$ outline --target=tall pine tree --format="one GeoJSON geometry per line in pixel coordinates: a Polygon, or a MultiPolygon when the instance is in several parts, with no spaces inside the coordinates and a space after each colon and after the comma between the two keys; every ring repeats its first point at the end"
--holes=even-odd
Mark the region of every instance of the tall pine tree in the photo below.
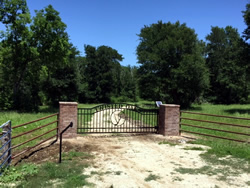
{"type": "Polygon", "coordinates": [[[248,96],[248,89],[246,69],[246,63],[243,56],[244,50],[244,41],[241,39],[237,29],[230,26],[225,27],[227,28],[212,27],[211,32],[206,38],[208,42],[207,45],[207,64],[210,70],[210,79],[211,85],[209,93],[210,99],[212,102],[219,103],[227,104],[236,103],[241,103],[246,101],[248,96]]]}

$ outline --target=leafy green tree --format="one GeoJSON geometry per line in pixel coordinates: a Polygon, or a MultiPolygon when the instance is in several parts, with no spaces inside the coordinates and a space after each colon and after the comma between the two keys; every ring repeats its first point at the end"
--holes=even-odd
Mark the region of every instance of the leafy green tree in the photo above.
{"type": "Polygon", "coordinates": [[[250,37],[250,4],[247,4],[246,7],[246,11],[243,11],[243,17],[245,22],[247,26],[248,27],[244,30],[243,34],[243,38],[244,37],[246,42],[249,42],[245,44],[245,48],[243,56],[246,63],[247,62],[248,62],[246,67],[247,75],[247,79],[248,85],[250,88],[249,84],[250,86],[250,62],[249,64],[250,60],[250,45],[249,41],[250,37]]]}
{"type": "Polygon", "coordinates": [[[122,61],[122,55],[117,52],[116,50],[106,46],[101,46],[96,49],[95,47],[89,45],[85,45],[86,61],[87,61],[86,70],[85,75],[86,73],[86,78],[88,85],[88,96],[89,102],[110,102],[110,99],[113,92],[114,94],[114,84],[116,81],[112,71],[115,67],[119,66],[119,61],[122,61]]]}
{"type": "Polygon", "coordinates": [[[50,5],[39,11],[36,11],[36,15],[33,19],[33,23],[31,25],[31,30],[33,33],[32,41],[32,45],[36,46],[37,50],[39,54],[39,60],[38,64],[43,66],[41,74],[41,86],[42,94],[50,104],[57,107],[59,100],[66,100],[71,101],[77,99],[78,89],[78,85],[79,77],[76,71],[77,71],[76,65],[74,65],[75,59],[79,52],[69,43],[69,39],[68,35],[66,31],[66,24],[62,22],[58,12],[50,5]]]}
{"type": "Polygon", "coordinates": [[[137,69],[136,67],[132,67],[128,65],[127,67],[122,67],[122,69],[120,75],[121,85],[120,83],[121,91],[120,96],[123,97],[123,101],[120,102],[134,101],[133,102],[137,101],[137,97],[138,93],[137,88],[137,82],[136,73],[137,69]]]}
{"type": "Polygon", "coordinates": [[[66,24],[63,23],[57,11],[50,5],[39,11],[36,11],[36,15],[31,23],[30,14],[25,0],[13,0],[9,1],[5,0],[0,3],[0,20],[6,27],[6,32],[1,32],[2,41],[0,43],[1,52],[0,53],[0,72],[2,73],[0,79],[0,109],[12,109],[29,111],[38,110],[39,105],[47,103],[54,105],[58,105],[58,101],[63,100],[77,100],[81,86],[81,78],[79,70],[77,58],[79,51],[69,43],[69,38],[66,29],[66,24]]]}
{"type": "Polygon", "coordinates": [[[35,11],[37,15],[33,18],[33,22],[31,26],[31,30],[33,33],[33,43],[37,48],[39,55],[41,63],[48,68],[48,76],[50,76],[50,72],[52,72],[60,66],[66,65],[68,61],[68,58],[71,52],[70,51],[71,46],[69,42],[69,37],[66,31],[66,24],[62,22],[62,21],[59,15],[59,12],[54,9],[52,5],[48,5],[46,8],[39,11],[35,11]]]}
{"type": "Polygon", "coordinates": [[[87,62],[85,57],[77,56],[76,56],[75,60],[77,75],[78,73],[78,80],[79,84],[78,89],[78,100],[80,103],[84,103],[88,102],[88,86],[86,76],[86,70],[87,62]]]}
{"type": "Polygon", "coordinates": [[[75,49],[77,48],[72,47],[71,50],[71,54],[68,58],[68,63],[65,65],[58,65],[58,67],[51,72],[50,73],[50,77],[43,82],[43,89],[46,93],[46,95],[47,99],[52,106],[57,107],[59,103],[59,101],[77,101],[80,89],[80,83],[81,79],[80,74],[78,67],[79,67],[76,61],[76,57],[79,52],[75,49]]]}
{"type": "Polygon", "coordinates": [[[27,5],[26,0],[2,0],[0,6],[0,21],[4,24],[6,28],[6,32],[3,32],[1,44],[2,48],[1,55],[2,56],[0,64],[1,68],[0,68],[3,75],[2,78],[5,83],[1,83],[1,89],[0,93],[2,98],[6,101],[1,103],[1,109],[8,109],[10,108],[20,110],[37,110],[39,104],[39,100],[37,86],[37,82],[36,78],[38,74],[39,70],[35,63],[37,58],[37,52],[35,48],[29,44],[32,38],[32,34],[29,29],[28,25],[31,23],[30,14],[27,5]],[[34,82],[30,82],[31,79],[34,82]]]}
{"type": "Polygon", "coordinates": [[[137,48],[138,63],[141,64],[138,71],[140,96],[143,98],[153,100],[162,100],[168,103],[175,103],[180,104],[184,107],[188,106],[199,97],[201,97],[204,91],[209,85],[208,71],[202,53],[202,43],[198,41],[197,36],[193,30],[189,28],[184,24],[177,22],[173,24],[169,22],[165,23],[160,21],[157,23],[149,26],[145,26],[141,30],[139,37],[140,42],[137,48]]]}
{"type": "Polygon", "coordinates": [[[248,27],[244,30],[243,35],[247,41],[248,40],[250,39],[250,4],[248,4],[246,5],[246,9],[247,10],[243,11],[243,17],[245,22],[247,26],[248,27]]]}
{"type": "Polygon", "coordinates": [[[208,42],[207,45],[207,54],[208,52],[207,60],[207,64],[210,70],[210,77],[211,87],[209,93],[213,102],[218,103],[230,104],[233,103],[241,103],[247,100],[248,93],[248,89],[246,69],[247,64],[244,59],[244,48],[245,44],[243,40],[241,39],[237,29],[230,26],[225,27],[227,28],[212,27],[211,32],[206,38],[208,42]]]}
{"type": "Polygon", "coordinates": [[[121,84],[121,80],[120,76],[122,71],[122,65],[121,67],[120,63],[115,63],[111,69],[111,73],[113,78],[111,79],[113,80],[112,83],[112,91],[111,96],[114,97],[119,97],[121,94],[122,87],[121,84]]]}

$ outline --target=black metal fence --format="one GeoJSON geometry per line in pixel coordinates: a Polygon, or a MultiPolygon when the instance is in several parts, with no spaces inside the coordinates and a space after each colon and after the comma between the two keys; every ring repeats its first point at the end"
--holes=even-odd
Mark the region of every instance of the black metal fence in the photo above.
{"type": "Polygon", "coordinates": [[[148,109],[139,107],[135,105],[127,104],[105,104],[103,105],[96,106],[92,108],[78,108],[78,125],[77,127],[78,133],[157,133],[158,129],[158,122],[159,108],[152,108],[148,109]]]}
{"type": "Polygon", "coordinates": [[[7,121],[7,122],[0,126],[1,131],[0,140],[1,144],[0,145],[0,176],[1,174],[5,168],[9,166],[11,162],[11,128],[11,121],[7,121]]]}
{"type": "Polygon", "coordinates": [[[181,128],[181,132],[199,135],[207,137],[209,137],[221,139],[238,142],[245,143],[250,143],[250,118],[246,118],[229,116],[210,114],[193,112],[185,111],[181,111],[181,122],[180,124],[181,128]],[[244,125],[241,123],[244,122],[244,125]]]}

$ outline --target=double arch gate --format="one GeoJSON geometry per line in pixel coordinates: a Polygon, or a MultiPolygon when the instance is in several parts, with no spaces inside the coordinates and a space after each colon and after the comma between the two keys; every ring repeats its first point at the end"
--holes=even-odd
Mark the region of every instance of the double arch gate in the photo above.
{"type": "Polygon", "coordinates": [[[155,108],[147,109],[149,108],[142,108],[135,105],[127,104],[104,104],[100,105],[90,108],[78,108],[78,121],[77,132],[80,133],[158,133],[158,123],[159,109],[155,108]]]}

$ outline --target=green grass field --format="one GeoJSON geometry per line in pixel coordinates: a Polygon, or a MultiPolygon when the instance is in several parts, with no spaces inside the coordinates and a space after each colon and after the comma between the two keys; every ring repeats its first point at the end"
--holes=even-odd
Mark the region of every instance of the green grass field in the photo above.
{"type": "MultiPolygon", "coordinates": [[[[202,137],[198,137],[199,139],[195,142],[208,145],[213,149],[210,152],[221,155],[225,155],[229,154],[237,157],[246,158],[250,160],[250,150],[249,144],[238,143],[214,138],[202,137]]],[[[211,114],[233,116],[246,118],[250,118],[250,104],[242,105],[221,105],[203,104],[201,105],[194,105],[189,109],[184,109],[187,111],[191,111],[211,114]]],[[[0,112],[0,125],[8,120],[12,120],[12,126],[14,126],[31,121],[35,120],[42,117],[58,112],[58,109],[54,109],[46,107],[41,107],[38,113],[28,113],[6,112],[0,112]]],[[[227,126],[196,122],[187,120],[182,120],[182,122],[194,125],[210,127],[225,130],[241,132],[245,133],[250,134],[250,128],[242,128],[227,126]]],[[[244,140],[249,140],[249,136],[236,135],[229,133],[218,132],[214,131],[201,129],[182,126],[182,129],[187,130],[220,136],[237,139],[244,140]]],[[[184,114],[183,112],[183,117],[193,118],[206,120],[213,121],[217,121],[238,124],[243,125],[250,126],[250,121],[240,120],[236,120],[221,118],[202,116],[195,115],[191,114],[184,114]]],[[[51,118],[16,129],[13,130],[13,136],[32,129],[45,124],[52,121],[56,120],[56,117],[51,118]]],[[[56,123],[47,127],[42,130],[38,130],[32,134],[32,137],[39,135],[51,129],[56,127],[56,123]]],[[[154,102],[148,101],[141,101],[137,103],[129,103],[131,104],[135,104],[141,107],[149,107],[154,105],[154,102]]],[[[31,137],[30,135],[27,135],[13,140],[13,145],[25,141],[31,137]]],[[[83,108],[91,108],[100,104],[79,104],[78,107],[83,108]]],[[[43,137],[24,145],[24,147],[31,145],[38,142],[45,138],[43,137]]],[[[53,132],[46,136],[46,138],[56,133],[54,130],[53,132]]],[[[136,115],[132,113],[131,117],[136,119],[136,115]]],[[[89,116],[85,121],[90,121],[91,119],[89,116]]],[[[198,136],[196,135],[190,135],[193,136],[198,136]]],[[[148,122],[150,120],[145,120],[148,122]]]]}
{"type": "MultiPolygon", "coordinates": [[[[206,145],[212,147],[204,156],[211,159],[213,158],[213,155],[222,156],[231,155],[238,158],[243,158],[250,162],[250,144],[244,143],[239,143],[216,138],[198,136],[198,139],[194,143],[206,145]]],[[[189,109],[185,109],[185,111],[191,111],[203,113],[213,114],[220,115],[237,117],[246,118],[250,118],[250,104],[240,105],[237,104],[233,105],[221,105],[203,104],[201,105],[194,105],[189,109]]],[[[189,124],[218,129],[243,133],[250,134],[250,128],[245,128],[214,124],[212,123],[207,123],[199,122],[188,120],[183,120],[180,122],[189,124]]],[[[239,135],[235,134],[202,129],[198,128],[190,127],[186,126],[182,126],[182,129],[185,130],[213,135],[230,138],[246,141],[250,141],[250,136],[239,135]]],[[[250,127],[250,120],[239,120],[223,118],[204,116],[183,113],[182,117],[212,121],[222,122],[243,125],[250,127]]],[[[197,137],[197,135],[190,134],[191,137],[197,137]]]]}
{"type": "MultiPolygon", "coordinates": [[[[11,119],[12,127],[38,119],[58,112],[58,110],[47,107],[41,107],[39,111],[39,113],[19,113],[14,111],[0,112],[0,124],[1,124],[11,119]]],[[[41,129],[39,129],[33,132],[19,137],[12,140],[12,146],[22,143],[28,140],[29,139],[33,138],[42,134],[57,127],[57,126],[56,122],[52,124],[47,126],[41,129]]],[[[56,116],[49,118],[41,121],[26,125],[12,130],[12,136],[15,136],[46,124],[51,122],[57,120],[56,116]]],[[[13,151],[18,150],[28,146],[32,146],[39,142],[56,134],[56,130],[53,131],[43,136],[25,144],[21,146],[13,151]]]]}
{"type": "MultiPolygon", "coordinates": [[[[68,187],[73,186],[77,187],[84,186],[94,186],[87,181],[88,176],[81,174],[88,165],[89,164],[83,164],[78,161],[76,157],[87,156],[80,153],[69,153],[63,153],[63,163],[59,166],[58,164],[49,162],[40,165],[26,164],[16,167],[12,167],[8,170],[4,172],[4,176],[0,181],[0,183],[9,183],[18,182],[16,185],[20,187],[30,187],[34,186],[39,187],[51,187],[55,182],[61,187],[68,187]],[[64,173],[58,173],[59,171],[64,173]]],[[[197,137],[197,135],[190,134],[189,136],[199,138],[189,143],[206,145],[210,147],[207,151],[200,155],[209,165],[219,167],[215,169],[224,169],[229,168],[241,172],[250,173],[249,163],[250,165],[250,144],[234,142],[220,139],[205,137],[197,137]],[[220,160],[224,157],[228,156],[232,156],[227,160],[220,160]]],[[[186,109],[186,111],[191,111],[211,114],[250,118],[250,105],[220,105],[205,104],[201,105],[193,105],[190,109],[186,109]]],[[[0,122],[2,123],[11,120],[13,126],[37,119],[57,112],[57,109],[50,109],[47,107],[41,107],[39,113],[0,112],[0,122]]],[[[220,121],[245,125],[250,126],[250,121],[238,120],[230,120],[223,118],[209,117],[204,117],[192,114],[183,114],[183,117],[202,119],[213,121],[220,121]]],[[[220,136],[241,139],[249,139],[249,137],[239,135],[233,136],[232,134],[220,132],[219,133],[208,130],[193,128],[182,126],[182,129],[201,132],[208,134],[212,134],[220,136]]],[[[185,120],[187,123],[194,124],[201,126],[212,127],[225,130],[240,131],[245,133],[249,133],[249,129],[245,130],[241,130],[241,128],[235,128],[224,126],[220,126],[213,124],[202,123],[185,120]]],[[[12,135],[16,135],[55,120],[55,117],[14,130],[12,135]]],[[[202,168],[200,169],[182,168],[178,169],[183,173],[206,173],[208,172],[202,168]]],[[[144,101],[139,103],[138,106],[147,107],[154,105],[153,102],[144,101]]],[[[56,124],[53,124],[45,129],[32,133],[32,137],[56,126],[56,124]]],[[[97,104],[79,104],[78,107],[85,108],[89,108],[99,105],[97,104]]],[[[14,144],[27,140],[29,137],[23,137],[19,139],[13,140],[14,144]]],[[[136,119],[139,112],[127,112],[132,118],[136,119]]],[[[149,176],[145,181],[149,181],[158,178],[149,176]]],[[[28,146],[34,144],[40,140],[38,140],[23,146],[28,146]]],[[[92,117],[88,117],[85,121],[90,121],[92,117]]],[[[210,172],[216,174],[218,174],[216,170],[210,172]]],[[[189,148],[197,148],[197,146],[195,145],[189,148]]],[[[9,184],[1,184],[7,186],[9,184]]]]}
{"type": "Polygon", "coordinates": [[[194,111],[204,113],[214,114],[218,115],[222,115],[233,116],[250,118],[250,104],[241,104],[223,105],[206,104],[202,104],[200,105],[195,104],[191,106],[192,107],[186,110],[189,111],[194,111]]]}
{"type": "MultiPolygon", "coordinates": [[[[211,114],[229,116],[245,118],[249,118],[250,119],[250,105],[213,105],[206,104],[202,105],[194,105],[191,109],[186,111],[191,111],[211,114]]],[[[192,125],[222,130],[242,133],[250,135],[250,128],[232,126],[213,123],[193,121],[194,120],[181,120],[182,123],[190,124],[192,125]]],[[[250,127],[250,120],[237,119],[226,118],[218,117],[211,117],[211,116],[182,113],[182,117],[185,118],[189,118],[208,121],[218,122],[231,124],[242,125],[250,127]]],[[[198,132],[206,134],[212,134],[212,135],[225,137],[235,139],[246,141],[250,141],[250,136],[223,132],[198,128],[186,126],[182,126],[182,130],[187,130],[195,132],[198,132]]]]}
{"type": "Polygon", "coordinates": [[[47,162],[39,165],[37,164],[27,163],[19,165],[15,167],[10,168],[4,172],[0,180],[0,187],[36,187],[40,188],[47,187],[73,187],[94,186],[86,180],[89,176],[83,174],[85,168],[86,168],[91,164],[90,160],[94,157],[88,153],[71,151],[66,153],[62,153],[62,158],[63,160],[61,164],[53,162],[47,162]]]}

